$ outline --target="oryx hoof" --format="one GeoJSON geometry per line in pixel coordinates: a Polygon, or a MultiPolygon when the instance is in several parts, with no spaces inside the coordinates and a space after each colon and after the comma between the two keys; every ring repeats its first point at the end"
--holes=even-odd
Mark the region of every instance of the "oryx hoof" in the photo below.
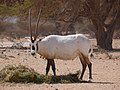
{"type": "Polygon", "coordinates": [[[92,82],[94,80],[90,78],[89,80],[88,78],[88,82],[92,82]]]}
{"type": "Polygon", "coordinates": [[[81,82],[85,81],[79,78],[79,81],[81,82]]]}

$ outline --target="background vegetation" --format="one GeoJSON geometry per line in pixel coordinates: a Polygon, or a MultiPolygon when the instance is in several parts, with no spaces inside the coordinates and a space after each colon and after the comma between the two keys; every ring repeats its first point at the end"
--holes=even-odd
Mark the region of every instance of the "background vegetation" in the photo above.
{"type": "MultiPolygon", "coordinates": [[[[119,32],[120,24],[119,26],[120,20],[120,0],[71,0],[73,1],[69,0],[1,0],[0,3],[0,27],[2,27],[0,31],[5,31],[4,27],[6,19],[7,18],[11,16],[17,16],[19,22],[18,24],[20,25],[20,22],[26,21],[26,22],[24,22],[26,25],[23,25],[21,22],[21,25],[26,26],[25,29],[26,30],[25,32],[27,33],[27,21],[29,7],[30,8],[32,8],[32,17],[33,27],[36,20],[37,15],[41,7],[42,10],[41,15],[41,21],[39,22],[45,21],[54,23],[52,26],[52,33],[50,30],[46,30],[47,32],[44,33],[50,32],[48,34],[44,34],[44,35],[53,34],[62,34],[64,31],[64,34],[70,34],[82,31],[88,30],[93,32],[95,36],[97,41],[97,45],[104,49],[108,50],[112,50],[112,41],[114,32],[116,29],[118,33],[119,32]]],[[[39,28],[39,33],[45,31],[45,29],[40,27],[39,28]]],[[[19,31],[21,31],[24,29],[19,28],[19,31]]]]}

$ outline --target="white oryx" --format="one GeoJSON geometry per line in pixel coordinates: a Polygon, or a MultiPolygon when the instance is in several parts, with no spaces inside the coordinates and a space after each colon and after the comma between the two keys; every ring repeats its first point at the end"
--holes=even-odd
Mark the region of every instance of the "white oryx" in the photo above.
{"type": "Polygon", "coordinates": [[[79,79],[82,80],[84,73],[86,69],[87,64],[88,65],[89,71],[89,78],[91,81],[92,77],[92,64],[89,59],[89,55],[90,55],[92,51],[91,47],[91,43],[89,39],[85,36],[82,34],[68,35],[64,36],[56,35],[50,35],[46,37],[45,38],[38,41],[37,39],[36,41],[36,34],[38,27],[38,25],[40,17],[40,13],[39,13],[36,25],[35,33],[35,37],[34,38],[32,37],[31,22],[31,14],[29,10],[29,21],[30,19],[29,27],[31,35],[31,54],[34,55],[37,53],[42,56],[46,58],[47,59],[46,74],[47,75],[49,71],[51,65],[52,67],[52,68],[54,75],[56,75],[54,59],[59,60],[57,59],[67,60],[71,60],[77,58],[75,57],[79,57],[82,64],[83,69],[82,70],[81,77],[80,75],[79,79]]]}

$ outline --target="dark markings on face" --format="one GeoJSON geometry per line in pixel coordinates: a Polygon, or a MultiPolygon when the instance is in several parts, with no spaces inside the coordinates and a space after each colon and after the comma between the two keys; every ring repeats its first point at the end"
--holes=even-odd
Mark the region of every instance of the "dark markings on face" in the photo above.
{"type": "Polygon", "coordinates": [[[38,52],[38,42],[36,45],[36,49],[38,52]]]}
{"type": "Polygon", "coordinates": [[[35,48],[33,44],[32,46],[32,50],[35,50],[35,48]]]}
{"type": "MultiPolygon", "coordinates": [[[[30,46],[32,47],[32,50],[36,50],[35,49],[34,45],[30,46]]],[[[31,43],[34,43],[36,41],[32,40],[31,43]]]]}
{"type": "Polygon", "coordinates": [[[36,40],[31,40],[32,43],[36,42],[34,41],[36,40]]]}
{"type": "MultiPolygon", "coordinates": [[[[36,43],[36,45],[32,45],[32,50],[35,50],[35,48],[37,52],[38,50],[38,43],[36,43]],[[34,47],[36,46],[36,48],[34,47]]],[[[30,42],[34,43],[36,41],[33,40],[30,42]]]]}

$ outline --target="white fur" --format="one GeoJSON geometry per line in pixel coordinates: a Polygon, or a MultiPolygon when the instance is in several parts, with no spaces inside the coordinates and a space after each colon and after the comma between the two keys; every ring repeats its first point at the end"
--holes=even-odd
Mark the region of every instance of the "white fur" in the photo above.
{"type": "Polygon", "coordinates": [[[82,34],[76,34],[74,35],[69,35],[63,36],[55,35],[51,35],[46,37],[40,41],[38,41],[38,51],[37,53],[43,56],[48,59],[60,59],[67,60],[71,60],[81,55],[81,52],[84,56],[88,57],[89,53],[89,49],[91,48],[91,44],[89,39],[82,34]]]}

